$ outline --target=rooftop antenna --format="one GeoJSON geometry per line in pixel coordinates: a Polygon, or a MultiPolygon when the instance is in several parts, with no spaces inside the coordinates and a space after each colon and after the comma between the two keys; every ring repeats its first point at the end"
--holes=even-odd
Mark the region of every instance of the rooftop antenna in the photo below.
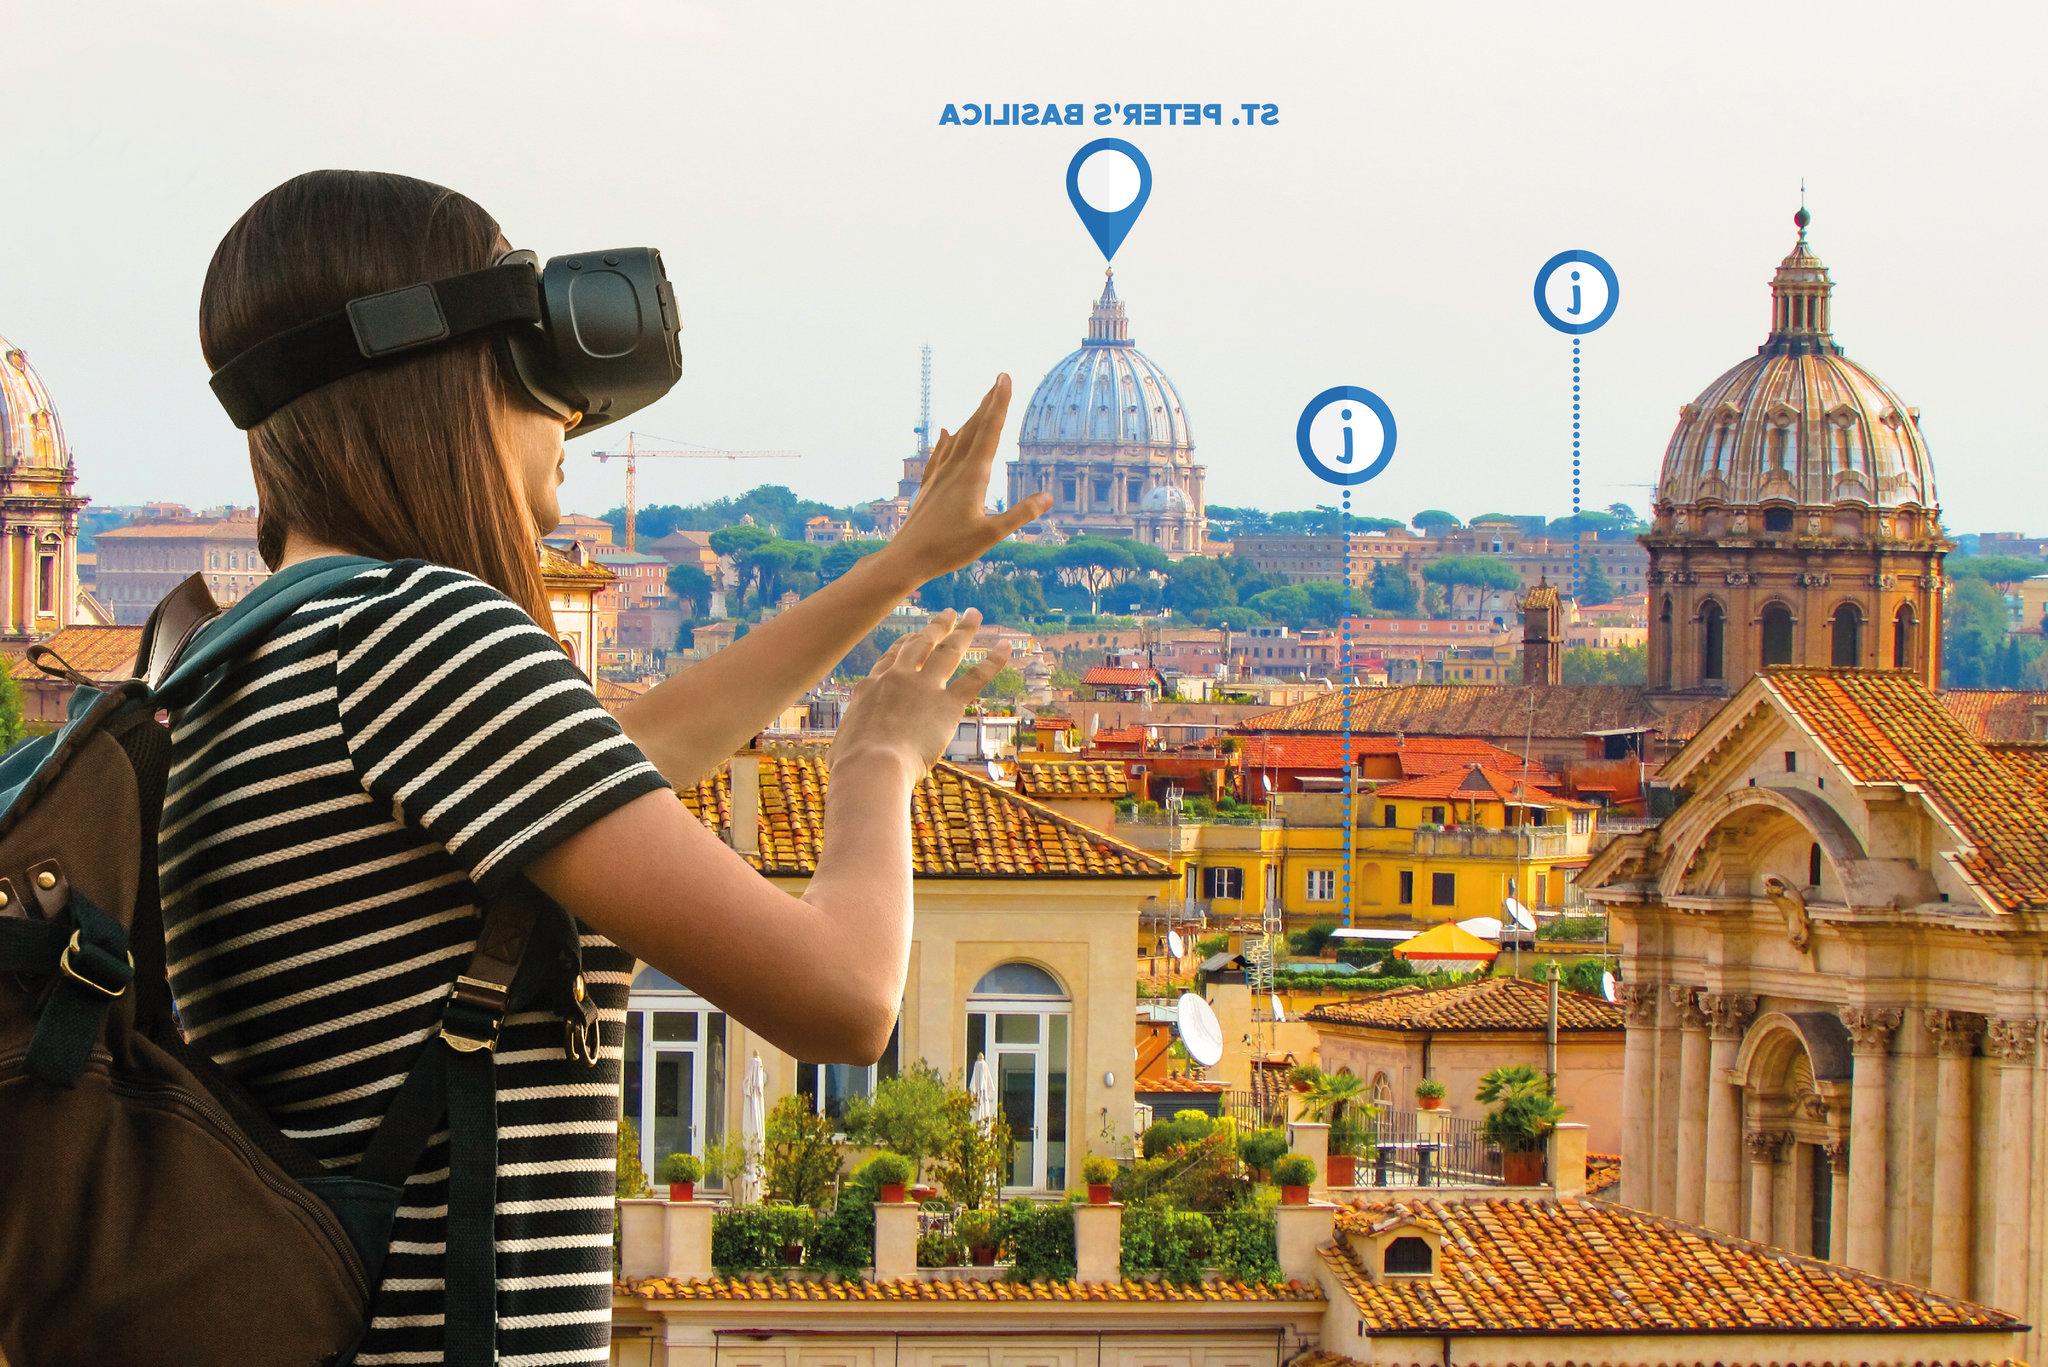
{"type": "Polygon", "coordinates": [[[921,347],[920,409],[919,433],[920,437],[920,455],[928,454],[930,449],[932,396],[932,348],[928,342],[921,347]]]}

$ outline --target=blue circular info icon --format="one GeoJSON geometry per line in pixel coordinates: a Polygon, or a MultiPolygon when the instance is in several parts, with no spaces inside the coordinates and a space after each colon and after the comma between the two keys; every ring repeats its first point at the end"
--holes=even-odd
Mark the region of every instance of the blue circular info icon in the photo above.
{"type": "Polygon", "coordinates": [[[1359,386],[1341,385],[1324,390],[1309,401],[1297,422],[1296,449],[1310,472],[1326,482],[1345,487],[1361,485],[1380,475],[1390,462],[1396,445],[1396,422],[1387,404],[1374,392],[1359,386]]]}

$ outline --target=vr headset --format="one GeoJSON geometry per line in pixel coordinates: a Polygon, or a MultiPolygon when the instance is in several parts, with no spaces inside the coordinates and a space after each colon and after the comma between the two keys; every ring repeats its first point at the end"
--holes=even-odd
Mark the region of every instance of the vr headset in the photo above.
{"type": "Polygon", "coordinates": [[[651,248],[627,248],[551,258],[543,267],[533,251],[511,251],[487,269],[353,299],[343,309],[276,334],[238,354],[213,373],[209,384],[238,428],[249,429],[294,399],[341,378],[473,335],[494,333],[500,361],[532,398],[580,435],[641,409],[666,393],[680,377],[679,314],[658,250],[651,248]]]}

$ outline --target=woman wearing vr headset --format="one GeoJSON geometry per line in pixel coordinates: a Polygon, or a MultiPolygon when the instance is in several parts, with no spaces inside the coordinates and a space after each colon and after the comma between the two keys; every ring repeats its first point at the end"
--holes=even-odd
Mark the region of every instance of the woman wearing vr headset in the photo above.
{"type": "Polygon", "coordinates": [[[200,313],[203,353],[216,372],[257,355],[295,396],[248,425],[263,557],[275,572],[355,554],[379,561],[304,605],[177,718],[160,856],[171,984],[186,1035],[250,1090],[282,1128],[338,1174],[357,1166],[394,1090],[438,1032],[451,991],[477,946],[479,907],[525,881],[576,917],[596,1060],[576,1059],[557,1015],[513,1010],[497,1034],[496,1307],[458,1307],[444,1260],[451,1151],[438,1135],[405,1183],[359,1363],[444,1361],[444,1326],[481,1314],[504,1361],[604,1363],[609,1339],[615,1140],[625,999],[635,957],[672,976],[789,1054],[810,1061],[872,1062],[889,1039],[906,979],[911,930],[910,794],[1006,651],[954,677],[977,616],[942,614],[896,643],[859,686],[831,748],[831,784],[816,874],[800,897],[779,891],[685,809],[673,790],[704,778],[820,678],[922,582],[968,563],[1046,508],[1042,497],[992,515],[983,501],[1011,390],[1001,377],[964,425],[940,436],[909,521],[885,549],[718,654],[608,715],[554,636],[535,543],[558,524],[565,437],[578,417],[533,369],[534,322],[460,331],[475,310],[452,288],[432,307],[406,287],[488,273],[510,249],[492,218],[461,194],[398,175],[316,171],[263,196],[222,240],[206,277],[200,313]],[[260,347],[334,318],[365,359],[331,381],[260,347]]]}

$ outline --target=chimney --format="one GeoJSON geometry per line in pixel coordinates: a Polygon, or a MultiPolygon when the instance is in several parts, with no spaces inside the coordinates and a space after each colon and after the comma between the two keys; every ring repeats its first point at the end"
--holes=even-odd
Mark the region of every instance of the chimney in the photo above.
{"type": "Polygon", "coordinates": [[[1582,1196],[1586,1193],[1588,1137],[1587,1127],[1582,1123],[1560,1123],[1553,1128],[1550,1138],[1550,1166],[1555,1194],[1561,1198],[1582,1196]]]}
{"type": "Polygon", "coordinates": [[[759,853],[760,773],[762,756],[758,750],[751,748],[734,756],[730,762],[730,827],[727,833],[727,841],[733,849],[743,855],[754,855],[759,853]]]}

